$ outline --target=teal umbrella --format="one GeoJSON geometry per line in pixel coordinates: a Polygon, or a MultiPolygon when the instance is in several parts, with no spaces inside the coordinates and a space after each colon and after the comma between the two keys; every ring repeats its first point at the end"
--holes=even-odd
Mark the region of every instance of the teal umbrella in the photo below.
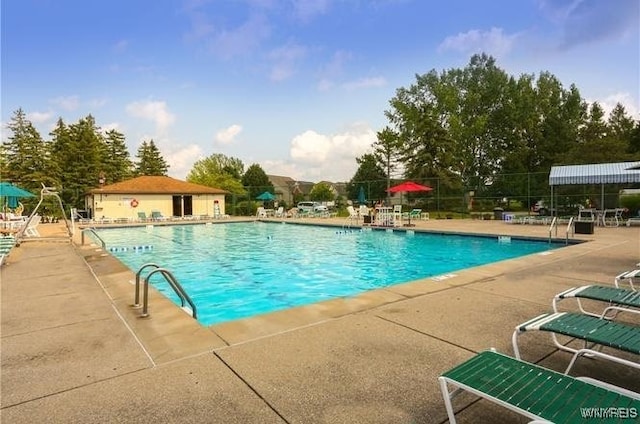
{"type": "Polygon", "coordinates": [[[18,198],[31,197],[36,197],[35,195],[8,182],[0,182],[0,197],[4,198],[7,206],[12,209],[18,207],[18,198]]]}
{"type": "Polygon", "coordinates": [[[359,190],[358,197],[358,199],[357,199],[360,204],[364,204],[366,202],[366,198],[364,188],[362,185],[359,190]]]}
{"type": "Polygon", "coordinates": [[[263,193],[256,197],[257,200],[268,201],[270,201],[275,200],[276,196],[271,193],[267,191],[263,192],[263,193]]]}

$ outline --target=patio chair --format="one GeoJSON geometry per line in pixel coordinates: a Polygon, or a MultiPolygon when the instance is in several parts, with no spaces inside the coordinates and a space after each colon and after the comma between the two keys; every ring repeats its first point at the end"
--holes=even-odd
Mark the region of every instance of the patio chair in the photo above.
{"type": "Polygon", "coordinates": [[[467,391],[488,400],[537,422],[569,423],[585,421],[583,414],[586,408],[610,408],[637,412],[640,407],[640,394],[587,377],[573,377],[489,350],[480,353],[443,374],[438,378],[450,424],[456,424],[452,398],[462,391],[467,391]],[[449,392],[449,385],[456,387],[453,391],[449,392]]]}
{"type": "Polygon", "coordinates": [[[621,323],[614,321],[576,313],[561,312],[544,314],[517,326],[512,337],[512,341],[515,357],[519,360],[521,357],[517,340],[520,335],[526,332],[536,330],[549,332],[556,347],[561,350],[574,354],[564,374],[569,373],[578,357],[585,355],[602,358],[625,365],[640,369],[640,362],[625,359],[593,349],[595,345],[608,347],[635,354],[640,356],[640,327],[621,323]],[[563,335],[583,341],[585,348],[575,349],[559,342],[556,335],[563,335]]]}
{"type": "Polygon", "coordinates": [[[163,216],[161,212],[156,210],[151,212],[151,220],[156,221],[164,221],[168,219],[167,217],[163,216]]]}
{"type": "Polygon", "coordinates": [[[40,237],[40,235],[37,229],[37,227],[41,221],[42,217],[41,215],[35,215],[29,220],[25,223],[26,227],[23,232],[24,236],[29,237],[40,237]]]}
{"type": "Polygon", "coordinates": [[[274,217],[278,218],[282,218],[285,217],[284,211],[284,207],[282,206],[281,206],[277,208],[274,213],[274,217]]]}
{"type": "Polygon", "coordinates": [[[346,207],[349,214],[349,217],[347,217],[351,220],[355,220],[357,223],[359,219],[359,213],[355,210],[353,206],[350,205],[346,207]]]}
{"type": "Polygon", "coordinates": [[[420,220],[422,215],[422,209],[415,208],[410,211],[408,216],[410,220],[420,220]]]}
{"type": "Polygon", "coordinates": [[[608,313],[612,312],[616,313],[620,311],[636,312],[640,312],[640,292],[617,287],[596,285],[586,285],[572,288],[555,295],[552,304],[554,312],[558,312],[558,303],[566,299],[575,299],[582,314],[584,314],[600,318],[609,318],[608,313]],[[609,306],[605,307],[603,311],[599,313],[590,312],[584,309],[581,299],[586,299],[604,302],[608,302],[609,306]]]}
{"type": "Polygon", "coordinates": [[[394,226],[400,226],[402,222],[403,217],[402,214],[402,205],[394,205],[393,210],[393,222],[394,226]]]}
{"type": "Polygon", "coordinates": [[[259,218],[266,218],[267,216],[266,209],[263,207],[258,207],[257,209],[256,216],[259,218]]]}
{"type": "Polygon", "coordinates": [[[146,222],[148,219],[145,212],[143,211],[139,211],[138,213],[137,211],[138,221],[142,222],[146,222]]]}
{"type": "Polygon", "coordinates": [[[16,238],[12,235],[7,236],[0,236],[0,265],[2,265],[5,259],[9,254],[12,249],[17,244],[16,238]]]}

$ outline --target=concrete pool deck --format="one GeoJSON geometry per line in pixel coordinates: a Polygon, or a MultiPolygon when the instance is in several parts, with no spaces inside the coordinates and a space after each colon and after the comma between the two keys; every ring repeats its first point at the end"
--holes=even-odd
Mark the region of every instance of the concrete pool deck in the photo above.
{"type": "MultiPolygon", "coordinates": [[[[300,423],[446,423],[446,413],[436,378],[443,372],[487,347],[512,355],[511,338],[514,326],[550,309],[553,295],[567,288],[593,282],[611,284],[615,275],[640,263],[640,227],[595,228],[595,234],[571,237],[588,241],[549,252],[464,270],[441,278],[431,278],[369,292],[353,298],[335,300],[205,328],[152,289],[149,318],[139,318],[140,310],[132,308],[134,274],[94,244],[81,246],[78,234],[74,244],[53,240],[29,241],[14,249],[0,270],[2,305],[1,420],[8,423],[57,422],[300,423]]],[[[416,230],[549,238],[548,226],[511,224],[498,221],[432,220],[416,222],[416,230]]],[[[459,423],[510,423],[527,421],[487,401],[464,395],[454,402],[459,423]]],[[[573,375],[587,375],[640,392],[640,371],[583,357],[577,364],[573,375]]],[[[570,355],[557,351],[546,334],[527,334],[520,338],[523,358],[562,372],[570,355]]],[[[38,228],[42,235],[62,235],[59,225],[42,223],[38,228]]],[[[304,220],[308,223],[343,225],[345,218],[304,220]]],[[[565,239],[565,227],[560,225],[557,238],[565,239]]]]}

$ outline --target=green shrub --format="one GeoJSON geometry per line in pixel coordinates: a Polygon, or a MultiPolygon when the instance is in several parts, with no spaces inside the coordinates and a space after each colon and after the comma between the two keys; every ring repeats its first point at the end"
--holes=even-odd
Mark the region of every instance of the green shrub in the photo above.
{"type": "Polygon", "coordinates": [[[232,215],[239,216],[251,216],[255,215],[257,210],[257,206],[255,202],[251,201],[241,201],[236,204],[234,209],[232,215]]]}
{"type": "Polygon", "coordinates": [[[637,216],[640,210],[640,195],[634,195],[625,195],[620,197],[620,205],[624,208],[628,209],[631,216],[637,216]]]}

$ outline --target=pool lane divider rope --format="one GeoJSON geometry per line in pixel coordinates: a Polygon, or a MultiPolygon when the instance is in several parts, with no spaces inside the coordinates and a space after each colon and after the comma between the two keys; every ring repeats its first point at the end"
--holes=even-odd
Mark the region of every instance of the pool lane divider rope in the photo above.
{"type": "Polygon", "coordinates": [[[152,250],[154,246],[150,245],[137,245],[139,246],[125,247],[111,247],[110,246],[109,251],[114,252],[125,252],[130,250],[131,251],[139,251],[152,250]]]}

